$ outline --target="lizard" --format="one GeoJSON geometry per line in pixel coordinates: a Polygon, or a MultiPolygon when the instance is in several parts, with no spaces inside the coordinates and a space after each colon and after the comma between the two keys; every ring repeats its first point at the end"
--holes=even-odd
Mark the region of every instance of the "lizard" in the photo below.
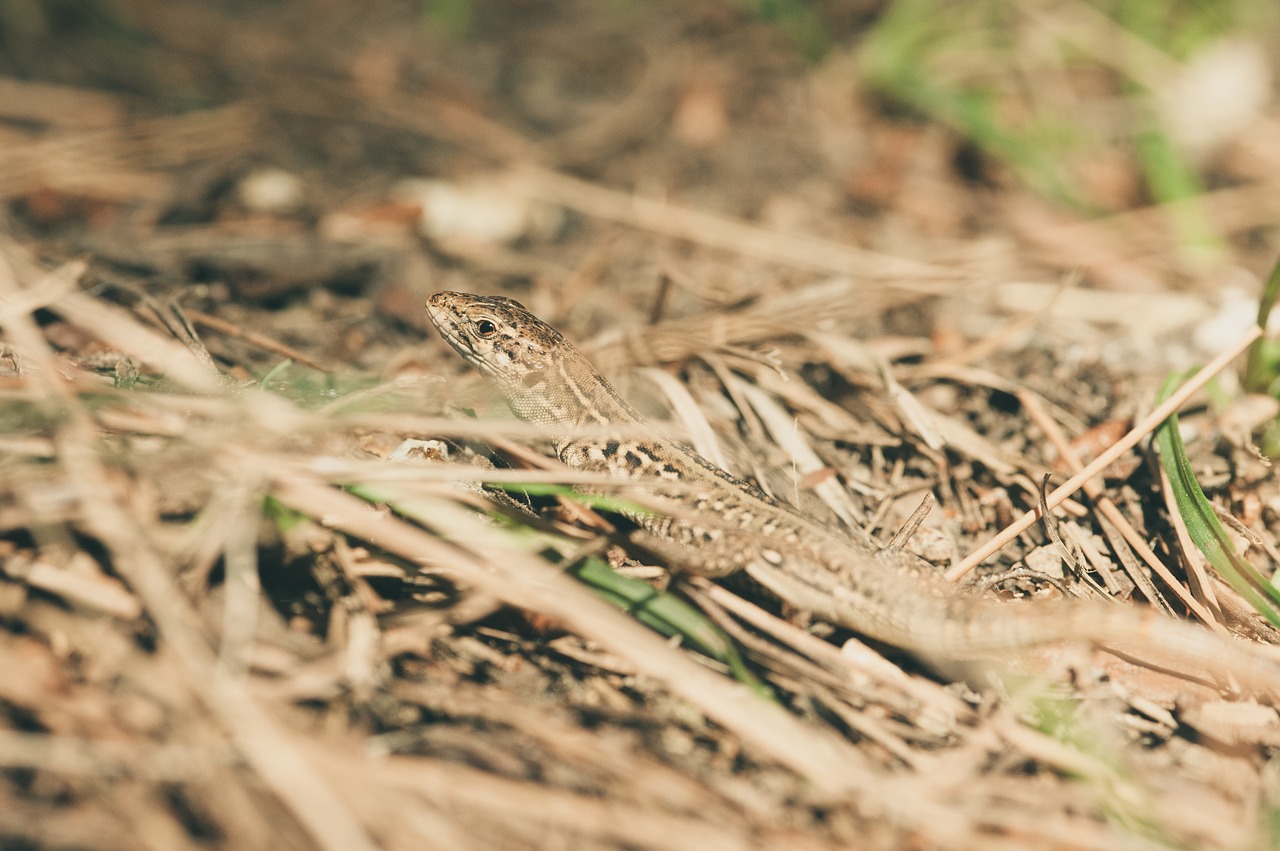
{"type": "Polygon", "coordinates": [[[1240,648],[1260,649],[1246,642],[1229,642],[1191,625],[1154,613],[1134,614],[1133,607],[1065,600],[1019,605],[963,594],[920,560],[898,548],[876,551],[869,539],[833,531],[714,464],[683,443],[660,435],[569,340],[511,298],[442,291],[429,296],[425,310],[441,337],[470,364],[498,387],[512,411],[521,419],[548,428],[556,455],[568,466],[645,487],[673,511],[630,513],[645,547],[666,556],[682,570],[718,580],[740,572],[784,602],[874,640],[910,651],[932,660],[963,659],[1061,641],[1081,641],[1123,650],[1135,648],[1160,652],[1209,671],[1226,670],[1267,691],[1280,688],[1280,670],[1263,654],[1241,654],[1240,648]]]}

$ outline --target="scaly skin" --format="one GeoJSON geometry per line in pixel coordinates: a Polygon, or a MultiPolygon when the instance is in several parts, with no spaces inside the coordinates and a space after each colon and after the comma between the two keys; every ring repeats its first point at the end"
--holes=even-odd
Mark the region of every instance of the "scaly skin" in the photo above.
{"type": "Polygon", "coordinates": [[[685,571],[717,578],[741,571],[784,601],[869,637],[937,659],[968,659],[995,650],[1013,650],[1059,640],[1083,640],[1129,650],[1156,651],[1210,671],[1229,671],[1245,682],[1268,691],[1280,684],[1280,669],[1244,643],[1222,641],[1201,629],[1129,607],[1073,602],[1009,605],[962,595],[912,557],[900,552],[873,553],[858,540],[823,527],[712,464],[683,443],[656,436],[623,436],[645,432],[646,421],[561,334],[509,298],[438,292],[429,298],[426,311],[444,339],[467,361],[498,385],[517,416],[561,433],[552,442],[561,461],[570,466],[644,484],[660,504],[673,507],[669,514],[637,514],[633,519],[643,528],[645,545],[664,554],[685,571]],[[617,437],[607,434],[609,426],[620,426],[617,437]],[[583,432],[601,433],[605,436],[582,438],[583,432]]]}

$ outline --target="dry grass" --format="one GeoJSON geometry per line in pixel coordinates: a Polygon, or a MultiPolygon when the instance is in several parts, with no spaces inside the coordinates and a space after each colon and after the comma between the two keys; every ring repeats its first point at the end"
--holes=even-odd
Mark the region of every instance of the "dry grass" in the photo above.
{"type": "MultiPolygon", "coordinates": [[[[1268,739],[1276,721],[1250,702],[1216,722],[1233,735],[1230,751],[1182,739],[1181,731],[1213,736],[1168,709],[1229,710],[1204,688],[1112,670],[1108,684],[1099,657],[1075,656],[1072,685],[1006,683],[985,695],[952,691],[851,644],[843,651],[713,585],[694,581],[688,591],[731,633],[782,702],[763,699],[648,630],[564,574],[560,563],[585,545],[566,527],[517,536],[474,512],[487,501],[465,481],[591,481],[554,468],[530,474],[447,463],[380,460],[356,449],[361,434],[465,435],[496,441],[519,425],[370,413],[357,402],[311,412],[277,395],[220,381],[161,331],[68,285],[80,268],[44,274],[12,246],[7,253],[5,332],[21,375],[8,400],[30,449],[10,448],[4,478],[11,534],[6,557],[9,669],[17,672],[4,700],[27,719],[0,741],[0,759],[11,770],[7,811],[56,813],[58,829],[32,834],[53,845],[89,844],[98,831],[150,845],[207,832],[238,848],[285,842],[340,848],[391,847],[453,835],[461,844],[538,843],[551,834],[643,847],[736,847],[801,829],[815,843],[841,843],[851,830],[957,849],[990,844],[1113,847],[1140,824],[1153,837],[1231,847],[1250,832],[1243,821],[1266,787],[1246,753],[1268,739]],[[57,356],[30,314],[37,305],[106,344],[148,373],[164,363],[168,388],[125,390],[57,356]],[[1170,764],[1181,767],[1183,793],[1238,812],[1239,834],[1204,836],[1166,780],[1170,764]],[[506,611],[551,617],[557,627],[520,625],[506,611]],[[671,793],[672,771],[684,775],[685,795],[671,793]],[[1230,788],[1214,779],[1234,763],[1230,788]],[[61,788],[52,801],[35,781],[61,788]],[[380,510],[351,490],[395,508],[380,510]]],[[[807,428],[824,422],[792,389],[788,401],[814,465],[834,447],[807,428]]],[[[754,384],[740,384],[745,414],[769,422],[778,398],[754,384]]],[[[868,471],[853,478],[883,494],[920,492],[868,471]]],[[[406,395],[388,386],[363,398],[406,395]]],[[[420,384],[399,401],[413,407],[420,384]]]]}
{"type": "MultiPolygon", "coordinates": [[[[1163,204],[1083,222],[1003,185],[998,203],[936,165],[955,151],[917,127],[911,141],[945,211],[902,205],[859,218],[867,179],[795,142],[770,163],[796,191],[760,190],[760,205],[634,190],[672,161],[652,127],[716,77],[684,53],[647,46],[633,90],[584,123],[537,139],[501,109],[477,109],[446,73],[424,94],[385,81],[373,50],[339,83],[272,66],[273,90],[181,116],[132,121],[121,99],[97,91],[0,81],[15,131],[0,159],[0,190],[14,210],[0,262],[0,845],[56,848],[793,847],[1072,848],[1258,847],[1273,844],[1275,691],[1238,688],[1227,675],[1268,654],[1274,634],[1181,538],[1144,439],[1165,414],[1151,400],[1167,353],[1152,342],[1206,303],[1196,292],[1141,291],[1141,311],[1117,309],[1121,294],[1074,283],[1060,267],[1081,265],[1092,283],[1174,277],[1193,289],[1224,271],[1178,252],[1163,204]],[[674,575],[628,540],[625,519],[571,489],[613,486],[547,459],[543,432],[505,417],[500,404],[424,327],[420,300],[429,286],[511,291],[570,333],[642,408],[675,414],[657,426],[827,522],[914,547],[957,581],[982,560],[982,583],[1025,607],[1064,591],[1196,620],[1237,646],[1213,684],[1081,646],[1039,649],[978,665],[919,660],[711,581],[674,575]],[[279,125],[341,166],[354,139],[397,140],[458,185],[481,172],[517,207],[573,217],[571,227],[492,245],[416,237],[417,209],[378,175],[286,212],[263,212],[214,190],[192,202],[184,182],[205,168],[232,182],[280,142],[279,125]],[[624,611],[575,573],[594,558],[671,595],[624,611]],[[685,639],[671,639],[644,625],[674,597],[696,608],[685,639]],[[851,196],[824,202],[821,187],[839,185],[851,196]],[[1031,521],[1046,504],[1055,510],[1050,529],[1031,521]],[[1050,493],[1044,474],[1072,481],[1050,493]]],[[[1275,484],[1252,444],[1267,415],[1229,427],[1197,390],[1257,336],[1246,332],[1178,399],[1209,488],[1255,536],[1260,568],[1273,570],[1275,484]]],[[[769,76],[738,48],[718,71],[765,94],[738,109],[783,110],[771,87],[813,98],[800,120],[824,140],[872,115],[833,59],[790,80],[769,76]]],[[[1230,234],[1275,216],[1271,178],[1260,176],[1201,198],[1230,234]]],[[[287,28],[246,33],[244,63],[292,47],[287,28]]],[[[173,45],[200,45],[202,28],[235,27],[210,10],[198,22],[167,21],[173,45]]],[[[709,195],[731,200],[758,190],[721,176],[709,195]]],[[[731,161],[741,140],[727,135],[713,151],[731,161]]],[[[421,55],[393,38],[379,50],[421,55]]],[[[645,504],[642,488],[614,495],[645,504]]]]}

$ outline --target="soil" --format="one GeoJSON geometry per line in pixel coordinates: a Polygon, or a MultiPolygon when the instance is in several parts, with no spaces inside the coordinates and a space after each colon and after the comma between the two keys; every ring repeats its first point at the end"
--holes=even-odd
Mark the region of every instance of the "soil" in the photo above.
{"type": "MultiPolygon", "coordinates": [[[[1006,53],[938,51],[992,85],[998,115],[1015,123],[1051,102],[1091,145],[1049,156],[1070,197],[1044,189],[1024,155],[976,136],[959,111],[913,102],[878,76],[873,58],[912,3],[490,2],[92,0],[0,6],[0,848],[1256,848],[1276,845],[1276,618],[1263,597],[1277,564],[1276,397],[1237,358],[1180,409],[1189,468],[1259,583],[1231,584],[1190,540],[1149,431],[1081,490],[960,578],[957,566],[1073,474],[1069,453],[1088,464],[1156,408],[1161,382],[1249,343],[1258,301],[1280,247],[1276,104],[1268,88],[1251,120],[1189,158],[1200,190],[1176,203],[1160,195],[1131,129],[1152,106],[1115,59],[1062,60],[1044,34],[1120,26],[1090,6],[1011,10],[1006,53]],[[657,425],[820,521],[904,545],[977,593],[1029,608],[1067,594],[1201,624],[1207,668],[1160,656],[1161,647],[1067,644],[960,662],[875,644],[737,584],[702,581],[637,544],[624,511],[555,463],[546,434],[521,423],[431,329],[422,302],[438,289],[513,296],[575,341],[657,425]]],[[[1273,23],[1233,33],[1242,56],[1275,42],[1273,23]]],[[[920,3],[977,30],[976,11],[920,3]]],[[[1171,69],[1197,70],[1194,56],[1164,56],[1171,69]]]]}

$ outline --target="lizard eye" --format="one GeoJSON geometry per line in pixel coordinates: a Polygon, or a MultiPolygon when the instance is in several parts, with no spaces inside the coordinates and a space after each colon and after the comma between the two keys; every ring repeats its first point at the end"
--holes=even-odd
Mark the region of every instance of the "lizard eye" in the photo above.
{"type": "Polygon", "coordinates": [[[493,336],[497,331],[497,327],[495,323],[488,319],[480,319],[475,324],[476,333],[482,338],[488,338],[493,336]]]}

